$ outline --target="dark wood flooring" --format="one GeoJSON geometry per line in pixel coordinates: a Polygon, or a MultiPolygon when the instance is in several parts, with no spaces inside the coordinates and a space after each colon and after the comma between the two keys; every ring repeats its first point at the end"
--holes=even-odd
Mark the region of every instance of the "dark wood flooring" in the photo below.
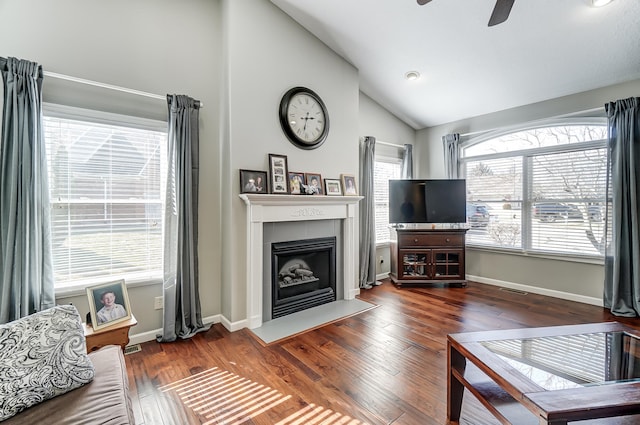
{"type": "MultiPolygon", "coordinates": [[[[360,298],[379,305],[374,309],[265,347],[247,328],[230,334],[220,323],[189,340],[162,344],[151,342],[142,344],[142,351],[125,356],[138,425],[205,424],[293,425],[302,424],[363,424],[426,425],[446,423],[446,334],[459,332],[600,322],[616,320],[640,329],[640,319],[617,318],[602,308],[533,294],[524,295],[473,282],[466,288],[397,288],[388,282],[361,293],[360,298]]],[[[499,423],[472,397],[465,394],[461,423],[479,425],[499,423]]],[[[600,420],[598,424],[623,422],[600,420]]],[[[623,423],[640,423],[632,420],[623,423]]]]}

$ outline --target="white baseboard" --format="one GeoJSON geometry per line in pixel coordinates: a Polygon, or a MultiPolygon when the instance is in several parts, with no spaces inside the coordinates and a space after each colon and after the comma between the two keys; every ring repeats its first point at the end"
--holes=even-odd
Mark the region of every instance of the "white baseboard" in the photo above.
{"type": "MultiPolygon", "coordinates": [[[[572,301],[603,307],[603,299],[564,292],[550,289],[542,288],[511,282],[471,275],[466,275],[467,280],[495,286],[508,288],[552,297],[572,301]]],[[[230,321],[224,316],[220,314],[203,318],[203,323],[208,324],[221,323],[229,332],[234,332],[243,328],[247,327],[247,320],[242,320],[235,322],[230,321]]],[[[150,341],[155,341],[157,335],[162,334],[162,328],[150,331],[134,334],[130,336],[130,344],[138,344],[150,341]]],[[[377,281],[388,277],[387,272],[376,276],[377,281]]]]}
{"type": "MultiPolygon", "coordinates": [[[[162,334],[162,328],[144,332],[130,335],[130,340],[129,345],[136,344],[140,344],[145,342],[154,341],[156,340],[156,336],[162,334]]],[[[203,324],[207,325],[221,322],[221,317],[223,316],[219,315],[210,316],[203,319],[203,324]]]]}
{"type": "Polygon", "coordinates": [[[243,328],[248,327],[248,320],[241,320],[236,322],[232,322],[227,319],[226,317],[222,316],[221,317],[221,322],[224,327],[229,331],[234,332],[243,328]]]}
{"type": "Polygon", "coordinates": [[[389,277],[389,273],[381,273],[376,275],[376,280],[381,280],[385,279],[389,277]]]}
{"type": "Polygon", "coordinates": [[[473,281],[481,283],[523,291],[552,297],[572,301],[603,307],[603,300],[599,298],[591,297],[570,293],[549,289],[493,279],[478,276],[466,275],[467,280],[473,281]]]}

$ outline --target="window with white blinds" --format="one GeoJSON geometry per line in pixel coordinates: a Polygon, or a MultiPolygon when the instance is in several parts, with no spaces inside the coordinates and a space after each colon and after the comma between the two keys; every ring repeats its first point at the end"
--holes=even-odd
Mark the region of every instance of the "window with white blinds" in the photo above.
{"type": "Polygon", "coordinates": [[[44,123],[50,191],[53,251],[53,264],[57,288],[86,285],[117,278],[124,278],[128,281],[162,278],[163,177],[165,173],[167,132],[127,123],[106,123],[102,120],[69,119],[57,116],[45,115],[44,123]]]}
{"type": "Polygon", "coordinates": [[[376,157],[374,168],[374,182],[375,204],[375,222],[376,242],[381,243],[388,242],[390,238],[389,225],[389,180],[394,179],[399,179],[401,174],[401,164],[400,159],[394,158],[384,158],[376,157]]]}
{"type": "Polygon", "coordinates": [[[467,184],[468,216],[471,208],[477,217],[469,217],[470,227],[466,241],[471,245],[484,246],[554,254],[602,257],[604,253],[604,232],[606,205],[607,154],[606,149],[607,127],[604,121],[583,124],[572,124],[524,130],[463,146],[461,163],[467,184]]]}

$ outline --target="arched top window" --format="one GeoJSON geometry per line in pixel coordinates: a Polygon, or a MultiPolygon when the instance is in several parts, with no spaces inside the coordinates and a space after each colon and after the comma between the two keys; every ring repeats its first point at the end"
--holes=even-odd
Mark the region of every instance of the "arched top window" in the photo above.
{"type": "Polygon", "coordinates": [[[538,127],[504,134],[486,139],[471,140],[463,149],[464,157],[486,155],[524,150],[553,147],[586,142],[606,140],[607,134],[606,121],[599,124],[573,124],[538,127]]]}
{"type": "Polygon", "coordinates": [[[602,257],[604,252],[604,215],[606,210],[607,152],[606,148],[607,128],[605,120],[590,122],[557,122],[532,128],[519,129],[465,142],[461,146],[461,170],[467,181],[467,216],[471,228],[468,234],[469,244],[530,252],[576,256],[602,257]]]}

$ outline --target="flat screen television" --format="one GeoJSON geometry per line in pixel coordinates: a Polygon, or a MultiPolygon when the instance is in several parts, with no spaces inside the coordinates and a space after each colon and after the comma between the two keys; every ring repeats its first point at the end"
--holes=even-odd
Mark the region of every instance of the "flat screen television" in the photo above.
{"type": "Polygon", "coordinates": [[[422,180],[389,180],[389,222],[393,224],[416,223],[466,223],[466,183],[464,179],[424,179],[422,180]]]}

